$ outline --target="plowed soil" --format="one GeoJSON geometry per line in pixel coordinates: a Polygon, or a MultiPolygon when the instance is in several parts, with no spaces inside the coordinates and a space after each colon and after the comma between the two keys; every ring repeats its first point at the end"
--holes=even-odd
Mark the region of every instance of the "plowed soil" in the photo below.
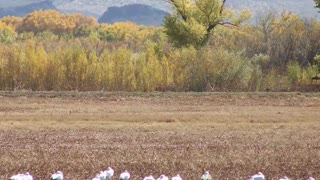
{"type": "Polygon", "coordinates": [[[110,166],[115,169],[115,175],[117,180],[121,171],[128,170],[132,176],[131,180],[137,180],[152,173],[156,177],[162,174],[172,176],[179,173],[185,180],[193,180],[200,179],[201,175],[205,169],[210,171],[214,179],[218,180],[235,179],[246,179],[251,175],[261,171],[270,179],[275,179],[285,175],[294,179],[306,179],[309,175],[320,179],[320,94],[290,93],[114,93],[92,92],[83,93],[73,92],[0,92],[0,179],[4,180],[15,174],[29,172],[33,175],[35,180],[42,180],[49,179],[52,172],[59,170],[63,172],[67,180],[90,180],[100,171],[110,166]]]}

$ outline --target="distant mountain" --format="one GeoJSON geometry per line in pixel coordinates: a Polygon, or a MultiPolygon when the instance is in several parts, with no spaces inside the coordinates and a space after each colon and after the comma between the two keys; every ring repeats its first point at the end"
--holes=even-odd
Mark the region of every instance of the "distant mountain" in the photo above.
{"type": "Polygon", "coordinates": [[[117,22],[122,22],[129,21],[134,22],[137,24],[149,26],[161,26],[164,18],[165,16],[169,15],[169,13],[165,11],[154,8],[151,6],[140,4],[130,4],[132,5],[127,5],[120,7],[109,7],[107,11],[99,18],[99,22],[102,23],[109,23],[111,24],[117,22]]]}
{"type": "Polygon", "coordinates": [[[42,2],[47,0],[0,0],[0,8],[16,7],[20,6],[24,6],[30,4],[42,2]]]}
{"type": "MultiPolygon", "coordinates": [[[[97,14],[94,16],[98,18],[102,16],[109,7],[115,7],[113,6],[119,7],[131,4],[142,4],[154,7],[154,8],[169,12],[170,10],[170,5],[165,1],[167,0],[52,0],[54,5],[60,10],[63,11],[69,11],[84,12],[82,11],[90,12],[93,14],[97,14]]],[[[5,0],[0,0],[0,1],[4,1],[5,0]]]]}
{"type": "MultiPolygon", "coordinates": [[[[129,7],[122,7],[131,4],[141,4],[149,6],[162,11],[171,12],[172,10],[167,0],[0,0],[0,17],[9,15],[22,16],[34,10],[41,9],[57,9],[62,12],[67,13],[82,13],[86,15],[91,15],[97,18],[101,17],[102,21],[111,20],[117,18],[121,20],[131,20],[126,18],[126,16],[120,16],[119,11],[123,11],[118,9],[118,13],[116,18],[110,11],[115,12],[115,7],[121,7],[125,9],[129,7]],[[105,15],[106,13],[113,17],[105,20],[105,15]],[[112,7],[108,12],[105,11],[112,7]]],[[[227,6],[239,10],[246,8],[248,8],[256,15],[262,14],[270,10],[277,11],[287,10],[299,14],[304,18],[318,18],[320,21],[320,14],[314,7],[315,5],[314,0],[227,0],[227,6]]],[[[130,9],[131,10],[130,15],[134,16],[142,21],[148,21],[153,18],[156,20],[162,19],[162,13],[159,13],[159,18],[154,17],[142,17],[144,16],[141,12],[130,9]]],[[[160,21],[155,23],[156,24],[162,23],[160,21]]]]}
{"type": "Polygon", "coordinates": [[[288,11],[292,11],[293,13],[298,14],[303,18],[316,18],[320,20],[320,12],[319,14],[316,8],[315,10],[315,5],[314,0],[227,0],[227,5],[232,8],[235,9],[243,9],[247,8],[251,10],[254,14],[255,15],[260,15],[266,12],[271,11],[278,11],[280,12],[284,10],[288,11]]]}
{"type": "Polygon", "coordinates": [[[48,9],[52,9],[57,10],[57,8],[53,5],[51,1],[41,1],[41,2],[29,4],[25,4],[21,6],[11,7],[6,7],[0,8],[0,18],[6,16],[16,16],[23,17],[28,14],[36,10],[40,10],[41,9],[43,10],[48,9]]]}
{"type": "MultiPolygon", "coordinates": [[[[227,6],[238,10],[248,8],[255,14],[260,14],[265,11],[272,10],[280,11],[285,10],[291,11],[304,17],[308,18],[313,17],[317,17],[320,21],[320,15],[314,7],[315,5],[314,0],[227,0],[227,6]]],[[[98,15],[95,17],[102,15],[108,7],[116,6],[118,7],[130,4],[142,4],[151,6],[157,9],[163,10],[169,12],[171,12],[170,4],[165,0],[53,0],[56,7],[61,10],[68,10],[89,11],[98,15]]]]}

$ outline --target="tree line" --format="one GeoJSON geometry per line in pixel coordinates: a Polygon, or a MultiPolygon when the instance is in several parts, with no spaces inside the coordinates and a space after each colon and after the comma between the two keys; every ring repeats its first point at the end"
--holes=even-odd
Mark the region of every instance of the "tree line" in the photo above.
{"type": "Polygon", "coordinates": [[[248,10],[237,13],[224,6],[225,1],[199,0],[194,3],[187,1],[172,0],[171,2],[176,11],[173,15],[166,18],[163,27],[150,27],[140,26],[130,22],[110,24],[99,24],[96,19],[78,14],[65,15],[53,10],[36,11],[23,18],[15,17],[5,17],[0,20],[0,90],[40,90],[117,91],[263,91],[267,89],[274,90],[287,90],[294,86],[308,86],[311,78],[319,73],[320,65],[320,23],[315,19],[304,19],[297,15],[290,12],[268,12],[256,18],[254,23],[245,23],[251,17],[248,10]]]}

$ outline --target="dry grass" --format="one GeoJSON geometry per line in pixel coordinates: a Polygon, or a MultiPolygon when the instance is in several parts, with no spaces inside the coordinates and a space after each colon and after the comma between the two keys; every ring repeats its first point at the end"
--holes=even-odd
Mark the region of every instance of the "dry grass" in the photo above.
{"type": "Polygon", "coordinates": [[[49,179],[51,173],[57,170],[63,171],[67,180],[78,180],[91,179],[98,171],[111,166],[116,170],[116,177],[123,169],[128,169],[135,180],[151,173],[157,176],[163,173],[170,175],[180,174],[186,180],[194,180],[199,178],[204,169],[209,169],[216,180],[233,179],[245,179],[251,174],[261,171],[270,179],[286,175],[294,179],[305,178],[310,175],[320,178],[320,122],[320,94],[300,94],[290,93],[256,94],[236,93],[232,94],[216,93],[154,93],[150,94],[116,93],[49,93],[45,92],[31,93],[15,93],[1,92],[0,100],[0,179],[6,179],[15,173],[28,171],[37,179],[49,179]]]}

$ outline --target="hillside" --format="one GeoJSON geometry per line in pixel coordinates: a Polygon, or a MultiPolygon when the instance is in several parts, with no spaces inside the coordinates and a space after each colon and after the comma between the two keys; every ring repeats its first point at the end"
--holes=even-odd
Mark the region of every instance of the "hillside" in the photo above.
{"type": "Polygon", "coordinates": [[[23,6],[35,3],[37,3],[45,1],[46,0],[27,0],[29,1],[23,0],[0,0],[0,8],[5,8],[12,7],[23,6]]]}
{"type": "Polygon", "coordinates": [[[111,24],[116,22],[120,22],[129,21],[134,22],[138,24],[149,26],[161,26],[164,16],[168,15],[169,13],[165,11],[159,10],[151,6],[139,4],[130,4],[132,5],[127,5],[120,7],[111,7],[99,18],[99,22],[102,23],[107,23],[111,24]]]}
{"type": "MultiPolygon", "coordinates": [[[[55,6],[49,1],[41,1],[41,2],[29,4],[25,4],[21,6],[13,7],[6,7],[0,8],[0,17],[9,16],[18,16],[22,17],[36,10],[43,9],[53,9],[57,10],[55,6]]],[[[3,4],[2,2],[1,4],[3,4]]]]}
{"type": "MultiPolygon", "coordinates": [[[[299,14],[304,17],[320,17],[317,11],[314,7],[315,5],[313,0],[280,0],[282,1],[276,0],[228,0],[227,2],[228,6],[234,8],[239,9],[248,8],[252,10],[256,15],[263,11],[270,10],[276,10],[280,11],[284,10],[292,11],[295,13],[299,14]]],[[[108,7],[115,6],[123,6],[129,4],[143,4],[151,6],[158,9],[163,10],[170,12],[170,5],[164,0],[91,0],[90,2],[86,0],[71,0],[67,1],[63,0],[55,0],[54,3],[60,10],[74,10],[81,11],[85,10],[94,13],[102,15],[108,7]]]]}
{"type": "MultiPolygon", "coordinates": [[[[164,0],[89,0],[30,0],[26,1],[22,0],[0,0],[0,17],[9,15],[22,16],[34,10],[41,9],[57,9],[62,12],[67,13],[84,13],[82,14],[93,16],[97,18],[104,19],[106,14],[107,14],[113,17],[109,18],[110,22],[114,21],[115,19],[126,20],[128,21],[132,19],[139,22],[143,22],[143,24],[151,19],[156,20],[155,24],[161,24],[161,20],[163,16],[163,11],[170,12],[171,10],[170,5],[164,0]],[[129,4],[142,4],[147,6],[141,7],[143,10],[129,12],[130,16],[126,16],[126,13],[121,15],[120,11],[125,11],[129,4]],[[146,17],[146,14],[141,14],[141,11],[146,11],[155,13],[159,16],[146,17]],[[121,7],[126,6],[121,9],[117,9],[114,7],[121,7]],[[151,10],[149,6],[155,8],[151,10]],[[109,7],[113,7],[108,11],[107,11],[109,7]],[[115,11],[115,14],[110,13],[115,11]],[[120,16],[115,18],[118,14],[120,16]],[[162,9],[162,12],[158,11],[162,9]]],[[[240,10],[240,9],[249,8],[255,15],[263,13],[269,10],[274,10],[278,11],[287,10],[299,14],[304,18],[312,18],[317,17],[320,21],[320,15],[314,7],[315,5],[313,0],[281,0],[283,1],[275,0],[227,0],[227,6],[233,8],[240,10]]]]}
{"type": "Polygon", "coordinates": [[[314,9],[315,4],[313,0],[280,0],[282,1],[276,0],[267,0],[269,1],[263,0],[229,0],[228,5],[230,7],[236,9],[241,9],[248,8],[253,11],[255,15],[258,15],[267,11],[282,11],[284,10],[291,11],[302,16],[304,18],[316,18],[320,19],[320,15],[315,8],[314,9]]]}
{"type": "Polygon", "coordinates": [[[165,0],[89,0],[91,1],[85,0],[54,0],[54,5],[59,9],[63,11],[74,11],[81,12],[85,11],[90,12],[97,15],[96,16],[96,17],[100,17],[109,7],[113,7],[114,6],[119,7],[131,4],[142,4],[154,7],[154,8],[166,11],[169,11],[170,7],[168,3],[165,2],[165,0]]]}

